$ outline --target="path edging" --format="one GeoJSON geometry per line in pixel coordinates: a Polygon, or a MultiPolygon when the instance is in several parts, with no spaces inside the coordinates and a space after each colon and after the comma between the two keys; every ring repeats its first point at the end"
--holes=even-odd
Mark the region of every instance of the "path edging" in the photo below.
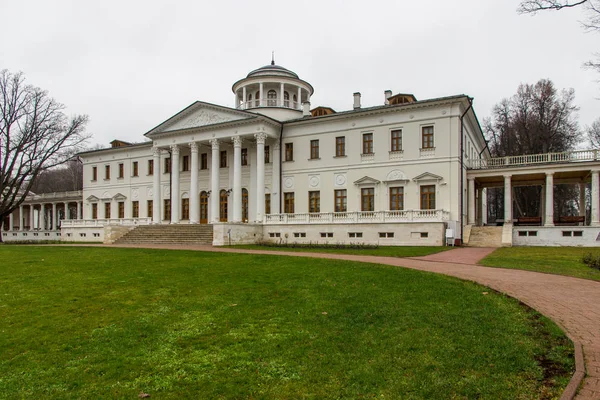
{"type": "Polygon", "coordinates": [[[564,391],[560,399],[561,400],[572,400],[575,398],[578,389],[586,374],[583,352],[582,346],[580,342],[573,340],[575,355],[576,370],[564,391]]]}

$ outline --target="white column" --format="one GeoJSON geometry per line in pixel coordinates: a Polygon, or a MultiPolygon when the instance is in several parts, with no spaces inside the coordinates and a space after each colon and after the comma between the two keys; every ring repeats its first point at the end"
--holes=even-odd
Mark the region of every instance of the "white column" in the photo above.
{"type": "Polygon", "coordinates": [[[43,204],[41,204],[40,209],[39,219],[40,219],[39,227],[43,230],[47,229],[46,228],[45,219],[45,205],[43,204]]]}
{"type": "Polygon", "coordinates": [[[586,211],[585,190],[585,184],[581,183],[577,186],[579,186],[579,216],[586,216],[586,211]]]}
{"type": "Polygon", "coordinates": [[[70,219],[69,216],[68,202],[64,202],[64,218],[65,220],[69,220],[70,219]]]}
{"type": "Polygon", "coordinates": [[[544,226],[554,226],[554,198],[553,193],[554,189],[553,178],[553,172],[546,172],[546,180],[545,203],[545,213],[544,226]]]}
{"type": "Polygon", "coordinates": [[[488,219],[487,196],[487,188],[483,188],[482,191],[482,202],[481,200],[482,206],[482,210],[481,217],[482,225],[486,225],[488,223],[488,219]]]}
{"type": "Polygon", "coordinates": [[[481,226],[484,225],[482,220],[483,210],[483,187],[482,189],[481,187],[476,189],[476,216],[475,220],[477,225],[481,226]]]}
{"type": "Polygon", "coordinates": [[[199,224],[199,204],[198,181],[199,168],[198,163],[198,146],[196,142],[190,143],[191,157],[191,172],[190,195],[190,223],[195,224],[199,224]]]}
{"type": "Polygon", "coordinates": [[[175,224],[180,222],[180,185],[179,178],[180,180],[179,165],[180,151],[178,145],[171,145],[171,204],[171,223],[175,224]]]}
{"type": "Polygon", "coordinates": [[[280,186],[281,182],[280,177],[281,166],[280,147],[280,143],[277,139],[272,146],[272,159],[273,157],[272,166],[272,175],[271,198],[271,213],[274,214],[280,213],[280,186]]]}
{"type": "Polygon", "coordinates": [[[161,150],[157,147],[153,147],[153,209],[153,220],[152,222],[157,224],[162,221],[161,214],[161,186],[160,182],[161,166],[161,150]]]}
{"type": "Polygon", "coordinates": [[[296,103],[297,109],[301,110],[302,108],[302,102],[301,97],[302,91],[301,87],[298,87],[297,100],[297,105],[296,103]]]}
{"type": "Polygon", "coordinates": [[[281,83],[280,86],[280,97],[279,106],[282,107],[284,106],[284,83],[281,83]]]}
{"type": "Polygon", "coordinates": [[[30,213],[29,217],[30,221],[30,231],[34,230],[34,205],[30,205],[30,213]]]}
{"type": "Polygon", "coordinates": [[[52,203],[52,214],[51,218],[52,222],[52,230],[56,230],[57,228],[57,205],[56,203],[52,203]]]}
{"type": "Polygon", "coordinates": [[[265,197],[264,174],[264,146],[267,135],[263,132],[261,132],[254,135],[256,139],[257,147],[256,186],[257,184],[256,192],[257,198],[256,219],[258,222],[262,222],[263,220],[265,208],[265,197]]]}
{"type": "Polygon", "coordinates": [[[592,183],[591,188],[592,186],[591,195],[591,226],[600,226],[599,215],[598,211],[599,203],[599,184],[598,180],[599,176],[599,171],[593,169],[591,176],[592,183]]]}
{"type": "Polygon", "coordinates": [[[475,204],[475,182],[474,178],[468,178],[468,213],[467,220],[468,225],[475,225],[475,209],[476,211],[475,204]]]}
{"type": "Polygon", "coordinates": [[[242,109],[246,109],[248,108],[247,99],[247,95],[246,88],[245,85],[242,89],[242,97],[243,95],[242,104],[242,109]]]}
{"type": "Polygon", "coordinates": [[[24,229],[24,209],[23,205],[20,205],[19,208],[19,231],[23,231],[24,229]]]}
{"type": "Polygon", "coordinates": [[[12,231],[14,230],[14,218],[13,213],[12,211],[9,215],[9,230],[12,231]]]}
{"type": "Polygon", "coordinates": [[[512,213],[512,194],[511,179],[511,175],[505,175],[504,178],[504,223],[512,223],[513,214],[512,213]]]}
{"type": "Polygon", "coordinates": [[[220,217],[219,212],[219,194],[220,189],[219,174],[219,141],[216,139],[211,139],[210,142],[212,151],[211,162],[211,189],[210,202],[211,222],[215,223],[219,222],[220,217]]]}
{"type": "Polygon", "coordinates": [[[76,219],[83,219],[81,214],[82,208],[82,203],[81,201],[77,201],[77,211],[76,209],[77,214],[76,219]]]}
{"type": "Polygon", "coordinates": [[[259,83],[259,106],[263,106],[263,98],[264,100],[263,91],[263,82],[259,83]]]}
{"type": "Polygon", "coordinates": [[[242,140],[238,135],[233,138],[234,147],[233,174],[233,215],[232,222],[242,222],[242,199],[241,176],[241,154],[242,140]]]}

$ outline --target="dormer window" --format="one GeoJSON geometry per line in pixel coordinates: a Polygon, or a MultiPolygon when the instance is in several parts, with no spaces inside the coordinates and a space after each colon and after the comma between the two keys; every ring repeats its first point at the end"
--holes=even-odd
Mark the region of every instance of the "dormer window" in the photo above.
{"type": "Polygon", "coordinates": [[[275,90],[272,89],[268,91],[267,96],[267,105],[270,107],[275,107],[277,104],[277,94],[275,90]]]}

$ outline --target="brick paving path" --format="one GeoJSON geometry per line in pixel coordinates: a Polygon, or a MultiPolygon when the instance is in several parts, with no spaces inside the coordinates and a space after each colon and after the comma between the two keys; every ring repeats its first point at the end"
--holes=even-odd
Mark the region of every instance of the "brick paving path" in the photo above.
{"type": "Polygon", "coordinates": [[[203,251],[284,255],[290,256],[348,260],[391,265],[444,274],[479,283],[516,298],[550,318],[563,328],[573,340],[582,343],[587,374],[582,387],[577,396],[576,400],[600,400],[600,282],[562,276],[519,270],[484,267],[475,264],[495,249],[477,248],[459,248],[423,257],[406,258],[381,257],[335,254],[290,252],[234,249],[205,246],[166,246],[156,245],[151,248],[202,250],[203,251]]]}

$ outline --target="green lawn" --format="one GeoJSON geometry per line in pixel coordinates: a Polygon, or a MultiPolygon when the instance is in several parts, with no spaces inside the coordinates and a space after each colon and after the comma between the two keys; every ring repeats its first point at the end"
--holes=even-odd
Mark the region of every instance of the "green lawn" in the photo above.
{"type": "Polygon", "coordinates": [[[513,300],[475,284],[439,275],[386,266],[339,261],[274,256],[112,248],[5,246],[0,247],[0,399],[136,398],[140,392],[149,393],[152,399],[204,398],[209,399],[312,399],[337,398],[436,399],[462,398],[517,399],[557,398],[573,372],[572,345],[552,322],[513,300]]]}
{"type": "Polygon", "coordinates": [[[436,246],[381,246],[377,248],[366,248],[362,249],[358,248],[354,249],[350,248],[323,248],[295,247],[292,245],[287,246],[263,245],[235,245],[233,246],[224,246],[227,247],[242,249],[259,250],[285,251],[296,252],[329,253],[359,255],[383,256],[392,257],[413,257],[424,256],[441,252],[450,249],[450,247],[436,246]]]}
{"type": "Polygon", "coordinates": [[[480,264],[485,266],[518,269],[549,273],[593,280],[600,281],[600,271],[591,268],[583,263],[581,260],[584,254],[591,253],[596,255],[600,254],[600,248],[562,247],[511,247],[509,248],[499,248],[480,262],[480,264]]]}

